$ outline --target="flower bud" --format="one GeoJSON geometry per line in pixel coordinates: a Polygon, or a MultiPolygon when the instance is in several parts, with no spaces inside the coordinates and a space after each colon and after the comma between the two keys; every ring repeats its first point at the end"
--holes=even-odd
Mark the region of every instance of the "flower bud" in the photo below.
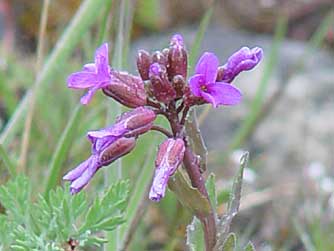
{"type": "Polygon", "coordinates": [[[134,149],[134,148],[136,144],[136,139],[133,137],[129,138],[123,137],[118,139],[112,143],[104,149],[103,149],[99,155],[99,161],[104,167],[104,165],[108,165],[110,164],[117,159],[127,154],[134,149]]]}
{"type": "Polygon", "coordinates": [[[93,152],[99,152],[102,147],[106,144],[102,139],[105,139],[110,142],[109,138],[132,137],[136,137],[150,130],[156,117],[155,112],[150,109],[143,107],[139,107],[126,113],[124,113],[118,117],[115,124],[109,127],[100,130],[94,131],[89,131],[87,135],[89,139],[93,144],[93,152]]]}
{"type": "Polygon", "coordinates": [[[150,55],[147,51],[143,50],[139,50],[137,58],[137,68],[140,75],[143,81],[148,80],[149,78],[149,68],[152,63],[152,59],[150,55]]]}
{"type": "Polygon", "coordinates": [[[103,88],[103,92],[108,96],[113,98],[122,104],[128,107],[133,108],[140,106],[146,105],[147,97],[143,82],[140,78],[127,73],[128,72],[120,72],[112,71],[112,77],[111,81],[109,85],[103,88]]]}
{"type": "Polygon", "coordinates": [[[164,197],[169,177],[173,175],[183,160],[185,149],[184,141],[181,139],[168,139],[160,145],[155,163],[156,168],[154,177],[150,192],[149,194],[149,198],[154,201],[160,201],[164,197]]]}
{"type": "Polygon", "coordinates": [[[127,131],[124,135],[124,136],[129,137],[137,136],[146,132],[151,129],[151,128],[156,117],[156,116],[155,112],[150,109],[143,107],[138,107],[136,109],[126,113],[122,114],[116,121],[118,123],[122,124],[127,131]]]}
{"type": "Polygon", "coordinates": [[[239,51],[235,52],[232,56],[230,56],[226,64],[220,67],[219,66],[216,82],[221,82],[230,83],[239,73],[243,71],[247,71],[253,69],[261,60],[263,55],[263,51],[261,48],[257,47],[250,49],[247,47],[242,47],[239,51]]]}
{"type": "Polygon", "coordinates": [[[182,36],[181,36],[177,34],[173,36],[171,40],[170,45],[168,56],[168,63],[169,61],[168,70],[168,75],[170,80],[172,80],[174,76],[179,75],[180,75],[185,79],[186,79],[187,73],[187,53],[185,49],[183,40],[182,36]]]}
{"type": "Polygon", "coordinates": [[[170,48],[164,48],[162,51],[162,52],[166,59],[168,59],[169,49],[170,48]]]}
{"type": "Polygon", "coordinates": [[[186,85],[185,79],[180,75],[175,75],[172,81],[172,83],[173,87],[176,92],[176,97],[178,98],[182,97],[184,92],[184,88],[186,85]]]}
{"type": "Polygon", "coordinates": [[[152,59],[153,63],[157,63],[163,66],[167,67],[168,61],[166,56],[160,51],[156,51],[152,56],[152,59]]]}
{"type": "Polygon", "coordinates": [[[152,87],[153,94],[155,98],[159,101],[167,104],[172,100],[176,98],[176,93],[169,81],[168,81],[166,68],[164,66],[157,63],[153,63],[150,67],[149,75],[152,87]]]}

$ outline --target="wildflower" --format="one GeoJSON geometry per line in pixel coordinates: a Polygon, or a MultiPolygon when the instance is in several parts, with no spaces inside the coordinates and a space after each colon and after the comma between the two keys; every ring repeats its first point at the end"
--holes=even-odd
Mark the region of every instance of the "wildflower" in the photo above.
{"type": "Polygon", "coordinates": [[[118,118],[113,126],[95,131],[90,131],[87,135],[92,144],[92,155],[87,160],[83,162],[77,167],[64,176],[63,179],[71,181],[71,193],[78,193],[90,180],[99,168],[111,164],[112,162],[128,153],[135,147],[136,137],[148,131],[152,127],[156,114],[151,110],[143,107],[139,107],[129,112],[124,113],[118,118]]]}
{"type": "Polygon", "coordinates": [[[231,84],[223,82],[216,82],[218,65],[218,58],[212,53],[207,52],[202,55],[197,64],[195,70],[195,75],[191,77],[189,81],[190,89],[193,95],[201,98],[210,103],[215,107],[219,105],[234,105],[240,102],[242,96],[239,90],[231,84]]]}
{"type": "Polygon", "coordinates": [[[71,182],[70,189],[71,194],[78,193],[83,187],[87,185],[94,175],[101,167],[106,166],[110,164],[117,159],[125,155],[131,151],[135,147],[136,139],[133,137],[129,138],[123,137],[119,138],[115,137],[106,137],[104,138],[100,138],[95,141],[92,155],[86,160],[65,175],[63,179],[71,182]]]}
{"type": "Polygon", "coordinates": [[[156,167],[155,173],[153,181],[149,195],[149,198],[154,201],[160,201],[164,197],[169,177],[173,175],[183,160],[185,149],[184,141],[181,139],[173,139],[169,138],[160,145],[155,163],[156,167]]]}
{"type": "Polygon", "coordinates": [[[87,93],[81,98],[80,102],[85,105],[89,103],[91,99],[97,90],[105,87],[110,84],[111,77],[108,57],[108,45],[109,44],[105,43],[96,50],[95,57],[95,62],[93,63],[87,64],[84,66],[82,71],[74,73],[69,76],[67,80],[68,86],[69,88],[78,89],[89,89],[87,93]]]}
{"type": "Polygon", "coordinates": [[[250,49],[247,47],[242,47],[242,48],[229,57],[226,64],[220,67],[219,66],[217,80],[215,81],[222,81],[228,83],[230,83],[239,73],[243,71],[247,71],[253,69],[261,60],[263,55],[263,51],[261,48],[257,47],[250,49]]]}

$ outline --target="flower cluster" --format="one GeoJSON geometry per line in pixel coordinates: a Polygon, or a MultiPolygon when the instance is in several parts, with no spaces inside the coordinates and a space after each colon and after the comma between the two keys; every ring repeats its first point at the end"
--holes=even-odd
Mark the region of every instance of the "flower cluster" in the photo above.
{"type": "MultiPolygon", "coordinates": [[[[224,65],[220,66],[217,56],[207,51],[203,54],[196,65],[195,74],[187,80],[187,60],[188,56],[182,36],[177,34],[172,37],[168,48],[152,53],[142,50],[138,51],[137,62],[137,67],[140,76],[135,76],[126,72],[115,70],[109,65],[108,54],[108,45],[104,44],[96,50],[94,63],[86,64],[81,71],[71,74],[67,80],[69,88],[80,89],[88,89],[87,93],[81,98],[81,103],[85,105],[89,103],[97,90],[101,89],[105,95],[112,98],[125,106],[133,109],[119,116],[114,125],[95,131],[89,131],[87,136],[92,145],[91,156],[62,178],[71,182],[70,189],[73,194],[80,191],[100,168],[109,164],[132,151],[135,147],[137,138],[150,130],[155,130],[165,134],[168,138],[159,147],[155,164],[156,168],[149,196],[151,200],[158,201],[164,196],[169,177],[173,175],[182,162],[187,163],[185,159],[185,152],[193,154],[187,142],[187,136],[184,128],[184,124],[188,111],[192,106],[210,103],[215,107],[222,105],[235,105],[241,101],[241,92],[230,83],[240,72],[252,69],[259,63],[262,57],[262,49],[257,48],[250,49],[246,47],[242,48],[231,56],[224,65]],[[170,124],[171,131],[153,124],[158,115],[165,116],[170,124]]],[[[200,168],[194,163],[192,168],[200,168]]],[[[189,178],[197,176],[189,174],[189,178]]],[[[191,168],[186,170],[191,173],[191,168]]]]}

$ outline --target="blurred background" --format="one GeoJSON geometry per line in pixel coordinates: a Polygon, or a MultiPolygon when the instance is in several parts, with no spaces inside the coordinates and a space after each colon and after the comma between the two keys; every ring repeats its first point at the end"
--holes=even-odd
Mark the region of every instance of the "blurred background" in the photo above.
{"type": "MultiPolygon", "coordinates": [[[[139,0],[127,1],[125,21],[129,25],[124,27],[129,31],[123,39],[129,41],[129,47],[118,65],[135,74],[135,59],[138,48],[153,51],[167,46],[171,35],[177,32],[183,34],[189,51],[200,26],[208,20],[199,53],[210,51],[216,53],[223,64],[229,55],[243,46],[261,46],[264,50],[264,60],[255,70],[240,75],[234,82],[244,93],[244,102],[239,106],[214,109],[207,107],[200,108],[197,112],[202,132],[208,148],[208,169],[216,174],[219,197],[219,212],[224,213],[232,178],[238,167],[240,157],[245,150],[250,152],[250,163],[245,172],[240,212],[233,222],[233,229],[240,237],[240,246],[251,240],[259,251],[281,250],[292,251],[334,251],[334,11],[334,0],[222,0],[214,2],[202,0],[184,1],[139,0]]],[[[26,104],[32,115],[30,125],[27,119],[16,123],[17,129],[9,137],[8,129],[22,98],[32,89],[44,62],[83,1],[75,0],[58,0],[50,1],[47,12],[46,31],[40,36],[41,15],[44,1],[14,0],[0,0],[0,26],[1,44],[0,69],[0,141],[9,151],[19,170],[26,173],[38,184],[49,175],[48,164],[69,117],[80,96],[66,88],[66,78],[69,73],[79,70],[82,63],[91,61],[99,36],[102,22],[106,23],[107,35],[103,37],[110,45],[113,56],[119,29],[119,15],[120,1],[113,1],[111,6],[89,30],[75,48],[68,60],[59,62],[56,72],[35,102],[26,104]]],[[[192,216],[178,202],[170,192],[160,204],[154,204],[145,200],[140,223],[139,221],[128,250],[184,250],[185,228],[192,216]]],[[[113,102],[104,103],[102,95],[98,95],[91,106],[85,108],[69,151],[61,167],[62,174],[88,155],[89,147],[84,136],[87,130],[101,127],[116,114],[107,107],[113,102]]],[[[127,176],[135,178],[138,170],[134,169],[134,157],[127,157],[123,166],[127,176]]],[[[102,185],[103,175],[99,174],[87,191],[99,189],[102,185]]],[[[135,156],[145,156],[147,149],[143,149],[149,138],[144,138],[135,156]]],[[[9,178],[0,160],[1,184],[9,178]]],[[[34,188],[38,192],[42,189],[38,186],[34,188]]]]}

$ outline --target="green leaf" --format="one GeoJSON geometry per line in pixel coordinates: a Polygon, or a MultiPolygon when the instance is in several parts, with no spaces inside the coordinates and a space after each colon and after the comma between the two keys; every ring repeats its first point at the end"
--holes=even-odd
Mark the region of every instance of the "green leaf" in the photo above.
{"type": "Polygon", "coordinates": [[[254,245],[250,242],[248,242],[248,243],[244,249],[244,251],[256,251],[254,245]]]}
{"type": "Polygon", "coordinates": [[[28,202],[30,194],[30,185],[28,179],[21,175],[12,180],[8,181],[5,185],[0,186],[0,199],[2,206],[6,209],[6,213],[10,219],[18,223],[19,224],[23,223],[27,221],[27,213],[29,209],[30,205],[28,202]]]}
{"type": "Polygon", "coordinates": [[[232,189],[228,206],[228,210],[229,214],[233,217],[238,213],[240,203],[243,175],[244,170],[247,165],[249,156],[249,152],[245,152],[241,158],[240,163],[240,167],[238,172],[234,179],[232,189]]]}
{"type": "Polygon", "coordinates": [[[1,215],[0,213],[0,250],[5,250],[9,249],[9,246],[12,241],[12,235],[7,233],[9,233],[11,232],[11,231],[15,226],[14,224],[7,219],[6,215],[1,215]]]}
{"type": "Polygon", "coordinates": [[[197,214],[198,213],[202,215],[208,215],[210,212],[210,205],[208,200],[199,192],[197,188],[192,187],[182,170],[180,167],[170,179],[169,178],[168,186],[176,195],[178,200],[185,206],[197,214]]]}
{"type": "Polygon", "coordinates": [[[236,245],[236,235],[234,233],[230,233],[227,237],[223,244],[223,246],[221,250],[224,251],[235,251],[236,245]]]}
{"type": "Polygon", "coordinates": [[[214,173],[210,173],[206,181],[206,186],[209,196],[210,201],[214,210],[216,210],[217,206],[217,197],[216,190],[215,177],[214,173]]]}
{"type": "Polygon", "coordinates": [[[187,141],[194,152],[194,153],[200,157],[199,162],[200,160],[200,167],[203,172],[206,170],[207,158],[208,152],[201,134],[198,123],[195,109],[192,109],[188,114],[185,124],[185,127],[187,132],[188,138],[187,136],[187,141]]]}
{"type": "Polygon", "coordinates": [[[222,218],[218,220],[217,229],[218,233],[218,237],[219,235],[216,246],[217,250],[221,250],[220,249],[229,232],[230,226],[234,217],[235,217],[238,212],[240,203],[242,185],[243,175],[244,168],[247,166],[249,154],[247,151],[241,158],[241,161],[239,170],[237,174],[234,179],[232,189],[228,206],[227,213],[221,217],[222,218]]]}
{"type": "Polygon", "coordinates": [[[224,204],[229,202],[231,191],[231,189],[225,189],[225,188],[220,191],[219,191],[217,199],[218,201],[218,205],[224,204]]]}
{"type": "Polygon", "coordinates": [[[120,181],[113,185],[112,185],[102,198],[103,199],[96,198],[93,204],[90,208],[87,213],[85,222],[78,231],[82,234],[87,231],[96,232],[104,230],[112,230],[118,225],[122,224],[124,221],[124,211],[125,211],[128,194],[129,186],[129,181],[120,181]]]}
{"type": "Polygon", "coordinates": [[[191,224],[188,225],[186,230],[187,232],[187,238],[186,243],[188,246],[190,251],[201,251],[205,250],[204,235],[200,220],[196,217],[194,216],[191,224]]]}

